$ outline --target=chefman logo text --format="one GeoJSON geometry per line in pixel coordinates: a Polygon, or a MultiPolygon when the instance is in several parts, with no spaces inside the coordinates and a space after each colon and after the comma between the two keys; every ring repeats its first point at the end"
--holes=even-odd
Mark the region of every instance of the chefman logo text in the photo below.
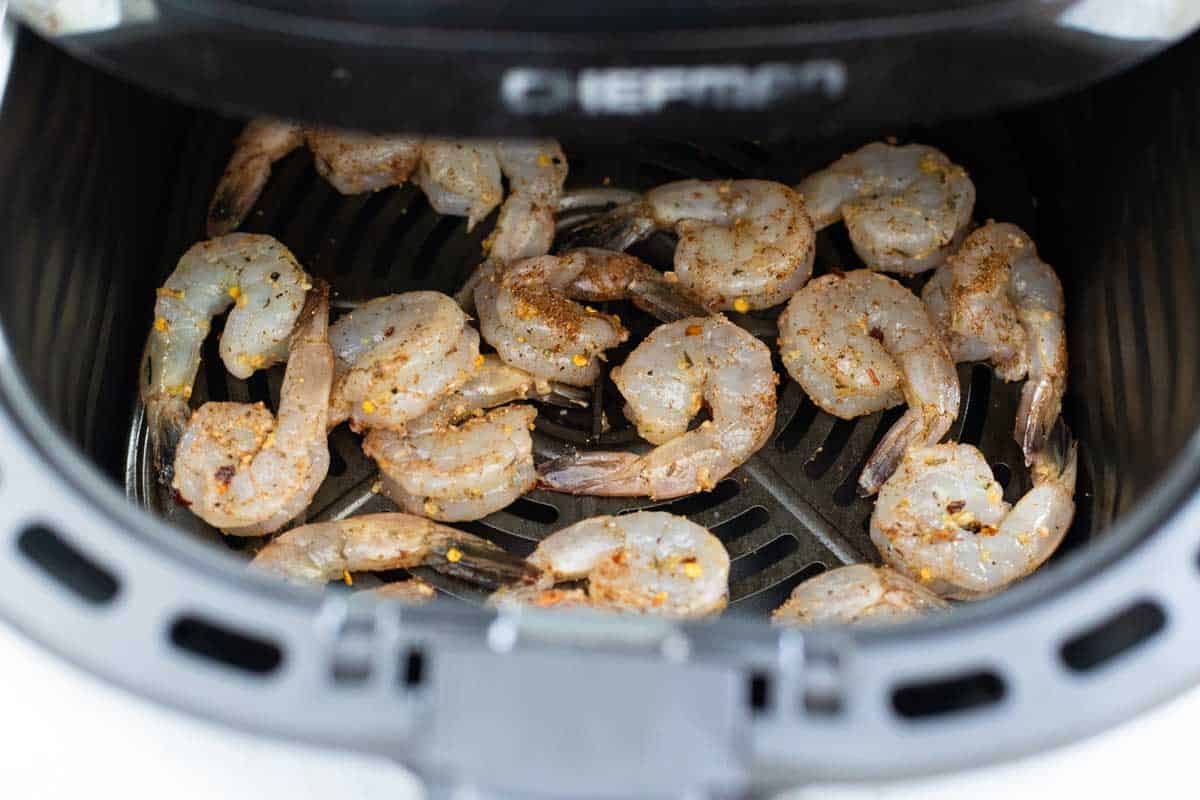
{"type": "Polygon", "coordinates": [[[756,66],[727,65],[584,69],[577,72],[565,69],[522,67],[509,69],[502,78],[501,91],[504,104],[513,113],[528,115],[563,113],[577,109],[589,115],[638,115],[659,112],[675,104],[722,111],[754,111],[767,109],[780,102],[803,94],[830,101],[844,96],[847,80],[845,64],[832,60],[814,60],[801,63],[769,63],[756,66]]]}

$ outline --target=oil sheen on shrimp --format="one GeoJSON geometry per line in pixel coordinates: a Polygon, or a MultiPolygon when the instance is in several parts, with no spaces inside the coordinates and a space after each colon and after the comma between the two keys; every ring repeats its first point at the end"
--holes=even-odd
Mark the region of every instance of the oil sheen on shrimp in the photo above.
{"type": "Polygon", "coordinates": [[[942,330],[955,361],[990,361],[1004,381],[1025,380],[1015,425],[1014,436],[1021,445],[1028,465],[1043,447],[1060,412],[1068,371],[1063,291],[1055,271],[1038,257],[1034,242],[1017,226],[990,222],[969,235],[961,248],[938,270],[923,290],[922,298],[942,330]]]}
{"type": "Polygon", "coordinates": [[[326,433],[328,406],[334,368],[332,350],[328,342],[328,286],[318,281],[312,290],[293,335],[276,417],[260,404],[208,402],[193,414],[180,442],[175,460],[173,485],[181,501],[208,523],[231,535],[260,535],[278,530],[305,510],[325,477],[330,463],[326,433]]]}
{"type": "Polygon", "coordinates": [[[970,223],[975,201],[975,187],[965,170],[935,148],[918,144],[898,146],[877,142],[867,145],[806,178],[795,189],[801,194],[818,230],[844,219],[854,249],[869,269],[913,275],[937,266],[958,246],[970,223]]]}
{"type": "Polygon", "coordinates": [[[819,408],[846,420],[907,402],[907,412],[890,428],[868,460],[859,479],[860,490],[873,495],[894,470],[909,447],[936,443],[948,430],[959,410],[960,388],[954,364],[937,329],[920,300],[893,279],[864,269],[845,273],[831,273],[814,280],[794,296],[779,320],[781,357],[786,368],[819,408]]]}
{"type": "Polygon", "coordinates": [[[369,432],[364,441],[364,452],[376,461],[382,473],[384,493],[406,511],[442,521],[461,521],[478,519],[507,506],[530,489],[536,482],[530,430],[537,412],[530,406],[510,405],[471,419],[460,425],[415,435],[377,429],[369,432]]]}
{"type": "Polygon", "coordinates": [[[948,444],[912,449],[881,490],[870,523],[870,536],[886,562],[945,598],[970,599],[989,595],[1030,574],[1056,550],[1073,519],[1077,456],[1074,441],[1038,453],[1032,470],[1034,487],[1013,506],[1003,500],[1003,493],[983,455],[972,445],[948,444]]]}
{"type": "Polygon", "coordinates": [[[302,585],[320,585],[343,578],[348,573],[382,571],[423,566],[490,587],[510,582],[533,580],[538,576],[535,569],[491,542],[417,516],[401,513],[380,513],[306,525],[289,531],[275,538],[258,553],[249,566],[250,570],[302,585]]]}
{"type": "Polygon", "coordinates": [[[406,423],[429,411],[442,397],[467,381],[480,362],[479,338],[465,314],[451,298],[438,292],[419,291],[375,298],[338,320],[330,329],[330,340],[337,358],[337,374],[331,406],[330,426],[349,419],[355,429],[382,428],[402,430],[406,423]]]}
{"type": "Polygon", "coordinates": [[[313,153],[316,169],[342,194],[356,194],[401,184],[407,180],[417,165],[421,151],[420,139],[408,136],[383,136],[330,129],[307,129],[296,123],[260,117],[248,123],[235,142],[235,150],[219,182],[210,205],[208,217],[208,235],[217,236],[235,230],[243,221],[259,198],[269,178],[272,165],[306,142],[313,153]]]}
{"type": "Polygon", "coordinates": [[[663,500],[709,489],[764,445],[775,427],[777,375],[772,366],[770,352],[763,343],[720,315],[686,319],[660,326],[647,337],[611,375],[626,401],[626,412],[642,437],[659,446],[644,455],[622,452],[583,452],[553,460],[539,469],[541,485],[551,489],[578,494],[617,496],[646,496],[663,500]],[[691,431],[687,426],[706,404],[712,417],[691,431]]]}
{"type": "Polygon", "coordinates": [[[736,310],[740,312],[771,307],[786,301],[810,277],[815,253],[814,227],[800,196],[783,184],[758,180],[685,180],[667,184],[648,191],[639,202],[619,208],[581,228],[585,237],[611,249],[623,250],[657,230],[672,230],[679,238],[674,257],[674,270],[682,287],[710,310],[736,310]]]}
{"type": "Polygon", "coordinates": [[[536,592],[525,586],[496,593],[491,602],[501,606],[516,602],[546,605],[582,604],[582,593],[551,589],[554,583],[587,579],[586,606],[622,612],[648,613],[679,618],[708,616],[722,611],[727,602],[730,557],[720,540],[704,528],[683,517],[663,512],[639,512],[627,515],[594,517],[574,524],[545,538],[527,560],[543,573],[536,592]]]}
{"type": "Polygon", "coordinates": [[[140,395],[145,405],[154,459],[163,480],[169,483],[169,466],[174,458],[175,447],[190,414],[188,402],[199,366],[201,347],[215,316],[233,305],[220,340],[220,357],[231,375],[243,379],[286,358],[288,338],[300,314],[311,281],[288,249],[269,235],[231,234],[196,244],[181,257],[175,269],[158,292],[141,372],[140,395]]]}
{"type": "Polygon", "coordinates": [[[887,567],[877,567],[865,564],[855,564],[828,571],[801,583],[790,594],[786,602],[772,612],[772,624],[787,626],[800,626],[898,623],[926,616],[949,609],[947,602],[915,581],[887,567]]]}

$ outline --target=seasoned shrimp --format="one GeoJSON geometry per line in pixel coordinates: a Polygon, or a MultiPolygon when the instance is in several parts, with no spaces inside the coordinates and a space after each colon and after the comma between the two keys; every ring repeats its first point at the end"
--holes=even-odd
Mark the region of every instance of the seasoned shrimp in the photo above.
{"type": "Polygon", "coordinates": [[[536,481],[530,432],[537,410],[525,405],[510,405],[469,420],[460,426],[408,436],[393,431],[370,430],[363,443],[364,452],[377,462],[382,473],[384,493],[406,511],[442,521],[476,520],[507,506],[534,486],[536,481]]]}
{"type": "Polygon", "coordinates": [[[200,362],[200,351],[214,316],[237,304],[228,317],[220,343],[220,356],[230,374],[242,379],[287,357],[287,342],[303,306],[311,281],[286,247],[268,235],[231,234],[194,245],[184,255],[157,294],[152,328],[149,334],[141,372],[140,395],[145,405],[153,455],[161,477],[167,484],[176,446],[190,413],[188,403],[200,362]]]}
{"type": "Polygon", "coordinates": [[[543,540],[526,561],[543,572],[535,592],[528,589],[502,590],[491,601],[500,606],[513,602],[531,602],[541,605],[582,604],[582,592],[550,589],[554,583],[587,579],[587,606],[625,612],[642,612],[677,618],[706,616],[720,612],[726,606],[730,558],[722,542],[707,530],[683,517],[663,512],[640,512],[626,515],[593,517],[560,530],[543,540]]]}
{"type": "Polygon", "coordinates": [[[567,162],[558,141],[547,140],[501,140],[496,143],[496,154],[502,172],[509,180],[510,192],[501,207],[495,229],[487,244],[488,256],[476,269],[455,295],[455,299],[467,311],[474,309],[474,288],[500,265],[549,253],[555,236],[555,211],[567,174],[567,162]]]}
{"type": "Polygon", "coordinates": [[[654,315],[675,319],[703,310],[690,299],[675,291],[660,273],[632,256],[594,248],[585,248],[558,255],[527,259],[506,265],[487,277],[476,289],[476,305],[482,334],[505,362],[529,372],[538,378],[573,386],[587,386],[597,378],[603,352],[627,339],[627,333],[619,319],[573,301],[574,299],[598,301],[627,298],[654,315]]]}
{"type": "Polygon", "coordinates": [[[259,535],[276,531],[305,510],[325,477],[329,463],[326,424],[335,361],[328,341],[328,286],[318,281],[310,293],[292,339],[276,418],[261,404],[207,402],[191,416],[175,457],[173,486],[182,502],[205,521],[231,535],[259,535]]]}
{"type": "Polygon", "coordinates": [[[493,143],[485,141],[430,139],[423,143],[420,163],[416,179],[434,209],[441,214],[468,217],[468,231],[499,205],[503,195],[500,166],[493,143]]]}
{"type": "Polygon", "coordinates": [[[624,452],[585,452],[559,458],[540,467],[540,483],[550,489],[578,494],[614,496],[644,496],[665,499],[708,490],[765,444],[775,425],[777,376],[772,366],[770,352],[764,344],[720,315],[686,319],[660,326],[647,337],[611,375],[626,400],[626,412],[642,437],[659,446],[642,456],[624,452]],[[712,418],[689,432],[688,425],[704,404],[710,408],[712,418]]]}
{"type": "Polygon", "coordinates": [[[673,230],[679,238],[674,257],[674,268],[680,284],[710,310],[736,310],[740,312],[771,307],[785,301],[809,279],[815,254],[814,228],[801,197],[784,184],[758,180],[731,180],[715,181],[683,180],[660,186],[646,193],[639,202],[623,206],[576,230],[585,238],[610,249],[623,250],[657,230],[673,230]]]}
{"type": "Polygon", "coordinates": [[[451,298],[438,292],[421,291],[375,298],[340,319],[330,328],[330,340],[337,358],[337,373],[330,413],[331,427],[348,418],[355,429],[378,428],[403,429],[405,424],[430,410],[445,395],[467,381],[480,361],[478,333],[469,325],[468,318],[451,298]]]}
{"type": "Polygon", "coordinates": [[[896,623],[923,617],[950,608],[948,603],[918,583],[887,567],[876,567],[864,564],[854,564],[829,571],[800,583],[792,592],[786,602],[772,613],[772,623],[777,625],[796,626],[896,623]]]}
{"type": "Polygon", "coordinates": [[[219,182],[210,205],[208,217],[208,235],[215,236],[235,230],[243,221],[261,194],[270,175],[272,165],[306,142],[312,151],[317,171],[342,194],[356,194],[401,184],[407,180],[417,165],[421,152],[420,139],[406,136],[382,136],[329,129],[307,129],[296,123],[264,118],[250,121],[235,142],[235,150],[219,182]]]}
{"type": "Polygon", "coordinates": [[[1055,551],[1073,519],[1077,456],[1074,441],[1037,453],[1032,471],[1034,487],[1012,507],[1003,500],[1003,493],[983,455],[972,445],[948,444],[910,450],[894,475],[882,486],[870,524],[870,536],[886,562],[945,598],[970,599],[988,595],[1031,573],[1055,551]]]}
{"type": "Polygon", "coordinates": [[[1015,225],[989,223],[968,236],[961,249],[938,270],[923,291],[922,297],[944,334],[955,361],[990,361],[1004,381],[1026,379],[1013,434],[1023,448],[1026,464],[1031,464],[1035,453],[1043,447],[1060,412],[1068,371],[1062,287],[1053,269],[1038,257],[1035,244],[1015,225]]]}
{"type": "Polygon", "coordinates": [[[975,187],[964,169],[934,147],[916,144],[898,146],[875,142],[847,155],[802,181],[797,187],[819,230],[844,219],[854,250],[870,269],[907,274],[919,273],[939,265],[964,237],[975,204],[975,187]]]}
{"type": "Polygon", "coordinates": [[[920,300],[893,279],[867,270],[824,275],[796,293],[779,320],[781,356],[785,367],[819,408],[847,420],[907,402],[908,410],[888,431],[865,465],[858,483],[863,492],[873,495],[894,470],[908,447],[936,443],[948,430],[959,410],[960,389],[954,364],[941,337],[920,300]]]}
{"type": "Polygon", "coordinates": [[[536,569],[488,541],[420,517],[402,513],[379,513],[301,526],[276,537],[259,552],[250,564],[251,570],[303,585],[318,585],[341,579],[348,573],[382,571],[422,566],[489,586],[537,578],[536,569]]]}

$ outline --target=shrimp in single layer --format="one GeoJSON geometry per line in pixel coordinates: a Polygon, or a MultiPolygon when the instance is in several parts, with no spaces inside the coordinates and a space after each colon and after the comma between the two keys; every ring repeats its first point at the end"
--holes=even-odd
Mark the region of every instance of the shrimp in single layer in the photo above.
{"type": "Polygon", "coordinates": [[[539,468],[540,484],[550,489],[578,494],[613,496],[648,496],[660,500],[708,490],[762,447],[774,431],[777,377],[766,345],[719,314],[711,317],[685,319],[657,327],[611,375],[626,401],[626,413],[637,427],[640,436],[659,446],[642,456],[626,452],[583,452],[553,460],[539,468]],[[712,417],[691,431],[687,426],[706,404],[712,417]]]}
{"type": "Polygon", "coordinates": [[[434,209],[441,214],[467,217],[469,231],[499,205],[503,197],[500,165],[493,142],[481,140],[428,139],[422,144],[421,157],[416,179],[434,209]]]}
{"type": "Polygon", "coordinates": [[[1068,372],[1063,290],[1055,271],[1039,258],[1033,241],[1015,225],[990,223],[970,234],[961,248],[938,270],[923,290],[922,298],[942,330],[955,361],[990,361],[1000,377],[1007,381],[1025,380],[1013,435],[1022,446],[1027,466],[1044,445],[1061,410],[1068,372]]]}
{"type": "Polygon", "coordinates": [[[772,612],[772,624],[787,626],[798,626],[897,623],[922,617],[949,609],[948,603],[918,583],[887,567],[877,567],[865,564],[855,564],[828,571],[801,583],[790,594],[786,602],[772,612]]]}
{"type": "Polygon", "coordinates": [[[863,147],[804,179],[795,189],[802,196],[818,230],[844,219],[854,249],[869,269],[913,275],[938,266],[961,242],[970,222],[975,202],[975,187],[964,169],[935,148],[918,144],[898,146],[876,142],[863,147]]]}
{"type": "Polygon", "coordinates": [[[903,416],[890,428],[868,460],[858,482],[864,493],[873,495],[896,468],[908,447],[935,444],[948,430],[958,412],[961,392],[954,364],[939,333],[920,300],[895,280],[866,269],[843,273],[831,273],[814,280],[795,295],[779,319],[781,357],[786,368],[818,407],[845,420],[886,409],[904,402],[909,406],[903,416]]]}
{"type": "Polygon", "coordinates": [[[302,526],[281,534],[261,549],[249,565],[251,570],[302,585],[319,585],[338,580],[351,573],[382,571],[423,566],[487,586],[535,579],[538,572],[527,563],[485,539],[406,513],[379,513],[302,526]]]}
{"type": "Polygon", "coordinates": [[[1062,440],[1036,454],[1032,472],[1034,487],[1013,506],[1003,500],[1003,493],[983,455],[972,445],[947,444],[910,450],[894,475],[882,486],[870,524],[870,536],[886,562],[938,594],[953,599],[970,599],[994,593],[1034,571],[1056,550],[1073,519],[1077,458],[1076,447],[1061,425],[1062,440]]]}
{"type": "Polygon", "coordinates": [[[592,311],[569,299],[568,288],[587,263],[581,259],[571,260],[556,256],[542,256],[501,266],[478,285],[475,293],[480,329],[485,340],[495,348],[504,362],[533,374],[537,378],[578,386],[590,385],[599,374],[598,356],[627,339],[627,332],[617,317],[592,311]]]}
{"type": "Polygon", "coordinates": [[[331,405],[330,426],[349,419],[354,429],[380,428],[403,429],[406,423],[429,411],[441,398],[467,381],[479,363],[479,335],[469,324],[468,318],[451,298],[438,292],[419,291],[375,298],[338,320],[331,328],[329,337],[337,359],[337,373],[331,405]]]}
{"type": "Polygon", "coordinates": [[[193,414],[181,438],[175,460],[173,485],[181,502],[207,522],[231,535],[260,535],[278,530],[305,510],[325,477],[329,463],[326,424],[335,361],[328,340],[328,286],[319,280],[311,291],[291,339],[288,361],[281,389],[278,416],[274,416],[261,404],[207,402],[193,414]]]}
{"type": "Polygon", "coordinates": [[[176,446],[190,413],[188,402],[199,367],[201,347],[214,317],[233,305],[220,340],[220,357],[231,375],[243,379],[286,358],[288,339],[303,307],[311,282],[288,248],[268,235],[231,234],[196,244],[185,253],[158,293],[141,371],[140,396],[145,405],[153,460],[164,483],[170,484],[170,469],[176,446]]]}
{"type": "Polygon", "coordinates": [[[555,236],[555,211],[567,174],[567,161],[557,140],[500,140],[494,146],[501,171],[509,181],[509,193],[500,210],[495,229],[486,245],[488,256],[476,269],[455,295],[455,299],[468,311],[474,309],[474,288],[499,265],[549,253],[555,236]]]}
{"type": "Polygon", "coordinates": [[[208,217],[208,234],[215,236],[235,230],[250,212],[265,187],[273,165],[306,142],[312,151],[317,171],[342,194],[358,194],[404,183],[416,167],[421,154],[421,139],[408,136],[384,136],[331,129],[306,128],[296,123],[265,118],[250,121],[235,142],[235,150],[219,182],[210,205],[208,217]]]}
{"type": "Polygon", "coordinates": [[[460,425],[413,435],[378,429],[369,431],[363,443],[364,452],[376,461],[383,476],[383,492],[405,511],[442,521],[476,520],[507,506],[534,486],[536,480],[530,432],[537,411],[528,405],[509,405],[471,419],[460,425]]]}
{"type": "Polygon", "coordinates": [[[491,602],[502,606],[511,602],[532,602],[539,605],[583,604],[580,591],[550,589],[555,583],[587,579],[586,604],[592,607],[625,612],[642,612],[677,618],[702,617],[721,612],[727,603],[730,558],[720,539],[687,518],[664,512],[639,512],[626,515],[593,517],[558,531],[541,541],[526,561],[543,573],[534,590],[520,588],[498,592],[491,602]]]}
{"type": "Polygon", "coordinates": [[[784,302],[810,278],[815,252],[814,227],[801,197],[784,184],[758,180],[684,180],[663,185],[646,193],[639,202],[623,206],[577,228],[573,236],[619,251],[659,230],[673,230],[679,239],[674,256],[674,270],[681,286],[710,310],[735,310],[740,312],[771,307],[784,302]]]}

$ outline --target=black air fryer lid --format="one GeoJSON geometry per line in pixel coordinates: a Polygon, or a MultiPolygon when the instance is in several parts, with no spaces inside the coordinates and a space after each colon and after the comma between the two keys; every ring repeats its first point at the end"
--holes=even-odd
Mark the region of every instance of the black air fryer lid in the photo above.
{"type": "Polygon", "coordinates": [[[13,11],[78,54],[188,102],[244,115],[263,113],[375,130],[469,135],[524,134],[607,137],[629,133],[822,136],[849,127],[909,124],[1018,104],[1093,80],[1162,45],[1163,41],[1084,31],[1063,14],[1077,4],[1068,0],[676,0],[652,3],[618,0],[563,2],[467,0],[191,0],[123,0],[115,5],[68,0],[50,4],[13,0],[13,11]]]}

